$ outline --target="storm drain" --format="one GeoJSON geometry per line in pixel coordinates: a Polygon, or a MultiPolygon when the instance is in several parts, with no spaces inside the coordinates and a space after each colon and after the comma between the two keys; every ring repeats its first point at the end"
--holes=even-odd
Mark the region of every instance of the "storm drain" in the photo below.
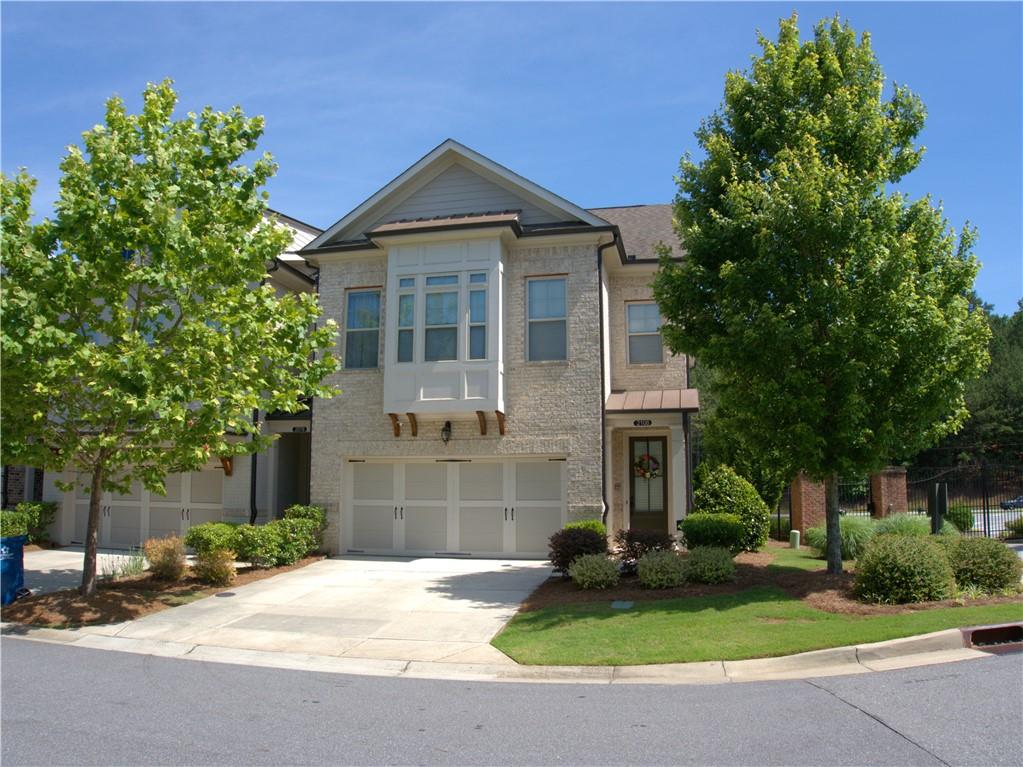
{"type": "Polygon", "coordinates": [[[1007,652],[1023,650],[1023,624],[1017,623],[975,628],[963,629],[964,644],[968,647],[988,652],[1007,652]]]}

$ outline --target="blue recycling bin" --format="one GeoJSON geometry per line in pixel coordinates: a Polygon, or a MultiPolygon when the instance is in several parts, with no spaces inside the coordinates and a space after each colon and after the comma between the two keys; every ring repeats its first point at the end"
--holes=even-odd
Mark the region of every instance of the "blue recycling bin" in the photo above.
{"type": "Polygon", "coordinates": [[[24,546],[28,536],[12,536],[0,538],[0,604],[8,605],[14,602],[20,590],[24,588],[24,546]]]}

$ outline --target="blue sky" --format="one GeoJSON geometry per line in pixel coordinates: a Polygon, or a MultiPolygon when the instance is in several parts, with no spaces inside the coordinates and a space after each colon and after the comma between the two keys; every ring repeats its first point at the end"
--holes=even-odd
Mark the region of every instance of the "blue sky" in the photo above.
{"type": "Polygon", "coordinates": [[[724,72],[745,67],[756,50],[756,29],[775,36],[777,19],[797,9],[805,35],[817,18],[839,12],[858,30],[870,30],[876,52],[889,78],[908,85],[923,97],[930,116],[921,140],[928,150],[922,166],[901,185],[913,197],[931,192],[957,229],[968,219],[980,228],[978,292],[1001,313],[1010,313],[1023,294],[1023,78],[1023,7],[1019,3],[635,4],[280,4],[204,3],[28,4],[5,2],[0,7],[2,25],[1,164],[6,173],[24,165],[40,180],[35,209],[45,215],[56,197],[59,162],[65,147],[102,118],[104,99],[117,92],[135,109],[145,82],[174,77],[183,110],[241,105],[247,113],[267,116],[263,147],[275,154],[281,169],[269,187],[272,207],[322,227],[333,222],[445,138],[451,136],[584,207],[669,201],[674,193],[673,176],[682,152],[697,149],[692,131],[721,100],[724,72]]]}

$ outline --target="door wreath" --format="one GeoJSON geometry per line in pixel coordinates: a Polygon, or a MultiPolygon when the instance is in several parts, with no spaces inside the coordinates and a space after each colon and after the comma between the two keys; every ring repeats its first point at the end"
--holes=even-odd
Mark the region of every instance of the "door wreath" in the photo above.
{"type": "Polygon", "coordinates": [[[660,476],[660,465],[659,461],[648,453],[645,453],[636,460],[634,467],[635,475],[648,480],[656,478],[660,476]]]}

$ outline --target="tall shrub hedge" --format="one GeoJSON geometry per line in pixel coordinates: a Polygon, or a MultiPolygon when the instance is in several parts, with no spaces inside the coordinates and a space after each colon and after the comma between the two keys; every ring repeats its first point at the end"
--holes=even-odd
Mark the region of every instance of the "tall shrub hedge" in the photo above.
{"type": "Polygon", "coordinates": [[[703,514],[733,514],[739,517],[744,529],[741,550],[756,551],[766,543],[770,527],[770,511],[752,484],[726,465],[721,465],[700,472],[694,494],[694,511],[703,514]]]}

